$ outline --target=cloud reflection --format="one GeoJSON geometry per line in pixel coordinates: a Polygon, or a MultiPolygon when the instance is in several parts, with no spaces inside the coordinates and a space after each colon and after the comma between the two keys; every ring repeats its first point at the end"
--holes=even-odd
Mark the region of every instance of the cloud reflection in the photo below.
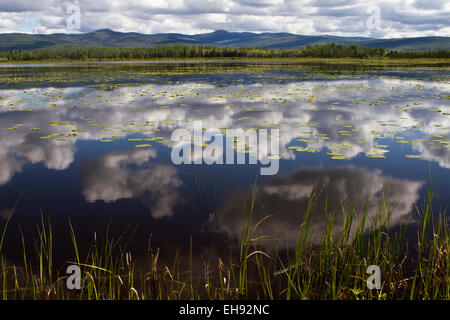
{"type": "Polygon", "coordinates": [[[100,200],[107,202],[112,202],[122,199],[128,199],[135,198],[139,199],[150,209],[151,215],[155,218],[160,218],[173,215],[173,210],[180,200],[180,195],[177,189],[181,186],[182,182],[177,175],[177,170],[174,166],[153,163],[151,159],[156,159],[156,152],[153,150],[134,150],[132,151],[112,151],[101,157],[94,159],[84,160],[79,175],[82,185],[82,191],[83,195],[87,201],[92,202],[100,200]]]}
{"type": "Polygon", "coordinates": [[[350,159],[362,154],[369,154],[379,143],[380,137],[390,139],[397,135],[403,135],[406,141],[425,136],[440,135],[447,145],[431,142],[434,146],[413,141],[409,146],[425,159],[438,162],[441,167],[450,168],[450,151],[448,147],[448,137],[450,130],[450,108],[446,102],[450,85],[441,81],[421,81],[409,78],[383,77],[364,79],[354,75],[354,79],[301,81],[278,85],[261,83],[220,87],[204,83],[185,83],[136,86],[119,86],[109,90],[99,90],[92,88],[45,88],[21,90],[1,90],[0,97],[0,185],[5,184],[28,163],[42,163],[49,169],[66,170],[74,160],[77,149],[76,143],[80,141],[110,139],[114,136],[124,136],[135,133],[169,139],[174,129],[191,127],[193,121],[201,120],[206,128],[280,128],[280,153],[284,159],[294,159],[303,155],[287,148],[292,143],[314,149],[339,153],[350,159]],[[75,129],[76,136],[45,140],[39,138],[56,133],[73,134],[75,129]],[[67,124],[52,127],[50,121],[59,121],[67,124]],[[295,140],[303,137],[303,143],[295,140]],[[39,131],[28,130],[39,127],[39,131]]]}
{"type": "MultiPolygon", "coordinates": [[[[383,176],[381,170],[371,170],[350,166],[326,169],[306,167],[285,176],[274,177],[267,183],[260,187],[255,201],[252,219],[252,227],[267,216],[271,216],[256,232],[256,236],[260,236],[259,232],[270,240],[260,241],[261,245],[271,250],[277,243],[282,246],[288,244],[291,249],[297,242],[301,225],[304,221],[309,199],[315,185],[316,187],[317,200],[312,211],[313,230],[311,238],[311,243],[316,244],[320,242],[325,230],[325,202],[328,207],[328,212],[335,212],[335,237],[344,227],[344,216],[342,211],[343,201],[348,199],[358,211],[354,221],[351,236],[355,235],[356,227],[360,221],[365,203],[369,203],[367,228],[377,215],[379,201],[384,197],[387,208],[394,209],[390,221],[390,226],[400,225],[407,222],[411,217],[413,206],[419,198],[419,191],[425,182],[383,176]]],[[[211,217],[210,229],[225,234],[230,238],[240,241],[242,237],[242,221],[249,214],[243,208],[243,204],[249,201],[245,193],[239,190],[234,193],[218,211],[217,216],[211,217]]]]}

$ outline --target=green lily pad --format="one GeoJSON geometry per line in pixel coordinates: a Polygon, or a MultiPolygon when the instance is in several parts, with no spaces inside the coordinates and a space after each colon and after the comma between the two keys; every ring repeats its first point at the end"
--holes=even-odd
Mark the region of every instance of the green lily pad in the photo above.
{"type": "Polygon", "coordinates": [[[405,155],[406,158],[415,159],[422,158],[422,156],[420,155],[405,155]]]}
{"type": "Polygon", "coordinates": [[[135,145],[136,148],[143,148],[150,147],[153,145],[149,144],[138,144],[140,145],[135,145]]]}
{"type": "Polygon", "coordinates": [[[349,158],[345,156],[344,156],[332,156],[331,159],[336,160],[345,160],[349,158]]]}
{"type": "Polygon", "coordinates": [[[385,159],[386,157],[386,156],[378,154],[366,154],[366,157],[370,158],[379,159],[385,159]]]}

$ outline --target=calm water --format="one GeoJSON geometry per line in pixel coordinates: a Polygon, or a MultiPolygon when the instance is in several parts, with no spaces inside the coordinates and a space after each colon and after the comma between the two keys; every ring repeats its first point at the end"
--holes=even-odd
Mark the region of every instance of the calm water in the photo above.
{"type": "MultiPolygon", "coordinates": [[[[417,218],[416,206],[421,207],[428,184],[432,179],[436,211],[449,207],[450,167],[450,68],[400,67],[263,63],[199,63],[167,63],[81,64],[0,67],[0,219],[4,219],[23,192],[7,235],[7,253],[11,260],[20,259],[21,251],[18,229],[19,224],[30,242],[42,214],[51,218],[58,257],[61,261],[73,256],[68,231],[68,218],[73,222],[83,248],[91,244],[94,232],[101,236],[109,225],[110,233],[116,237],[128,227],[137,227],[130,244],[138,252],[146,246],[152,234],[152,244],[170,256],[176,247],[189,246],[190,235],[202,256],[212,256],[240,238],[242,221],[256,177],[258,190],[254,221],[271,214],[264,227],[264,235],[294,244],[309,195],[314,185],[328,185],[329,207],[337,207],[342,199],[356,196],[359,207],[367,200],[375,206],[383,194],[395,208],[390,225],[400,226],[417,218]],[[169,139],[176,128],[189,128],[195,120],[201,120],[206,128],[277,128],[280,132],[280,169],[276,176],[259,176],[260,165],[174,165],[170,156],[174,143],[169,139]]],[[[264,243],[268,250],[277,242],[269,240],[264,243]]],[[[369,212],[372,217],[377,213],[374,206],[369,212]]],[[[312,241],[321,238],[318,231],[312,241]]],[[[342,227],[342,220],[337,219],[337,226],[342,227]]],[[[317,223],[320,232],[320,218],[317,223]]]]}

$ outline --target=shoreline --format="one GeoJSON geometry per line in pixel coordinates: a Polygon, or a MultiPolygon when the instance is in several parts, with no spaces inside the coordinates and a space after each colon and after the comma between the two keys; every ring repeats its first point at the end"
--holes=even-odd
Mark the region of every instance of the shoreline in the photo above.
{"type": "Polygon", "coordinates": [[[234,62],[251,62],[274,63],[281,63],[285,62],[294,63],[313,63],[336,64],[354,64],[377,65],[413,65],[424,64],[429,65],[442,64],[450,66],[450,60],[443,58],[430,59],[422,58],[417,59],[407,58],[400,58],[394,59],[388,58],[380,59],[362,58],[364,59],[354,58],[228,58],[219,57],[215,58],[171,58],[143,59],[67,59],[45,60],[0,60],[0,65],[44,64],[85,63],[162,63],[166,62],[171,63],[179,63],[183,62],[192,63],[234,62]]]}

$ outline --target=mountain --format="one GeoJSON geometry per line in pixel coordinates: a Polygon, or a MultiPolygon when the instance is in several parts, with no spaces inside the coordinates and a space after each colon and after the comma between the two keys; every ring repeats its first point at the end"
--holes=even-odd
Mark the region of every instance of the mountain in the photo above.
{"type": "Polygon", "coordinates": [[[45,49],[91,47],[149,47],[161,45],[197,45],[243,47],[278,48],[294,48],[308,45],[332,43],[346,45],[354,44],[372,47],[382,47],[387,49],[410,50],[445,49],[450,49],[450,37],[428,37],[385,39],[379,39],[360,37],[342,37],[327,35],[312,36],[287,33],[267,33],[231,32],[220,30],[210,33],[187,35],[175,33],[143,34],[133,32],[127,33],[116,32],[108,29],[103,29],[92,32],[81,34],[28,34],[18,33],[0,34],[0,51],[24,49],[45,49]]]}

